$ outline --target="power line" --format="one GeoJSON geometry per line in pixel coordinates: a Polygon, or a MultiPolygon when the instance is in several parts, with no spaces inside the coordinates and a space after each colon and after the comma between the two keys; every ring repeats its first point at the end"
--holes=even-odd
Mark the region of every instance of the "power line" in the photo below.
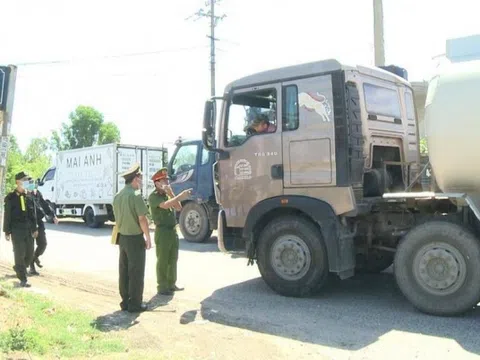
{"type": "Polygon", "coordinates": [[[220,3],[222,0],[209,0],[205,2],[205,6],[210,8],[208,11],[202,8],[192,15],[185,20],[188,20],[196,16],[195,21],[205,17],[210,19],[210,35],[206,35],[210,40],[210,48],[211,50],[210,57],[211,87],[211,96],[215,96],[215,43],[218,39],[215,38],[215,28],[218,24],[219,21],[223,20],[226,16],[226,14],[222,14],[221,16],[215,15],[215,4],[220,3]]]}
{"type": "Polygon", "coordinates": [[[109,59],[114,59],[131,57],[144,56],[155,55],[165,53],[171,53],[203,49],[209,46],[195,46],[197,47],[192,47],[172,49],[166,49],[154,51],[143,52],[129,53],[113,55],[106,55],[97,57],[85,58],[81,58],[61,60],[54,60],[42,61],[30,62],[16,63],[15,66],[28,66],[51,65],[67,64],[71,63],[89,61],[93,61],[109,59]]]}

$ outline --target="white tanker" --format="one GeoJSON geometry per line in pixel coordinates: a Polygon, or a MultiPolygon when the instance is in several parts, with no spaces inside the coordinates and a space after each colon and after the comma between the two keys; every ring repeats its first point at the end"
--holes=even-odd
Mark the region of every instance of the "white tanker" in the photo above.
{"type": "Polygon", "coordinates": [[[463,192],[471,194],[480,193],[480,162],[479,158],[480,150],[480,61],[472,61],[463,63],[448,65],[436,76],[430,82],[426,101],[425,118],[430,162],[432,166],[437,184],[443,192],[463,192]]]}
{"type": "Polygon", "coordinates": [[[416,307],[425,312],[440,315],[452,315],[461,313],[471,309],[480,302],[480,114],[480,60],[465,63],[451,64],[441,68],[436,76],[430,80],[425,107],[425,115],[429,160],[433,174],[432,189],[440,188],[440,192],[413,192],[385,194],[383,197],[389,201],[407,204],[407,208],[412,212],[414,223],[399,243],[396,250],[394,265],[395,277],[402,292],[416,307]]]}

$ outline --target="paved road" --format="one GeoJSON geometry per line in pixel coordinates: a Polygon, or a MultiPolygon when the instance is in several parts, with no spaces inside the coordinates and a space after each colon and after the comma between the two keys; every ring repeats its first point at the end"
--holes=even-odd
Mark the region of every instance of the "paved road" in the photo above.
{"type": "MultiPolygon", "coordinates": [[[[187,288],[176,296],[181,301],[199,304],[204,318],[222,324],[277,336],[279,341],[283,338],[301,341],[310,350],[313,357],[320,352],[335,359],[384,359],[388,357],[397,359],[459,359],[480,358],[480,340],[478,334],[480,327],[480,310],[476,309],[466,316],[453,318],[443,318],[424,315],[414,310],[399,292],[394,283],[392,274],[388,272],[377,275],[359,276],[349,280],[333,282],[323,295],[307,299],[295,299],[282,297],[272,292],[261,279],[256,266],[246,266],[246,259],[219,253],[213,238],[211,242],[204,244],[191,244],[181,240],[181,249],[179,263],[179,283],[187,288]]],[[[68,271],[116,286],[117,276],[118,252],[115,246],[109,244],[111,228],[89,229],[81,222],[62,222],[59,226],[48,225],[48,247],[42,261],[50,271],[68,271]]],[[[148,251],[146,277],[146,292],[153,293],[155,289],[155,249],[148,251]]],[[[11,246],[2,239],[0,243],[0,260],[12,260],[11,246]]]]}

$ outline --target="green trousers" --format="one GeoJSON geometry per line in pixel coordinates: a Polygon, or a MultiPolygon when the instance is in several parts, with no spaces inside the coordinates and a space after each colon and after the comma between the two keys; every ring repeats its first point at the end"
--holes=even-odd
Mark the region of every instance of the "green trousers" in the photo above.
{"type": "Polygon", "coordinates": [[[144,280],[146,256],[145,242],[143,234],[130,236],[124,235],[119,235],[119,247],[120,251],[119,258],[119,290],[122,300],[120,305],[122,309],[134,311],[138,310],[142,305],[144,286],[144,280]]]}
{"type": "Polygon", "coordinates": [[[169,228],[158,226],[156,226],[155,233],[155,242],[157,261],[156,269],[157,277],[157,292],[167,291],[173,289],[176,283],[177,277],[177,266],[179,246],[179,239],[175,228],[169,228]]]}
{"type": "Polygon", "coordinates": [[[27,267],[31,264],[34,254],[34,240],[31,233],[30,229],[26,228],[12,228],[11,239],[13,247],[14,257],[14,264],[15,264],[13,268],[16,273],[17,277],[20,281],[27,281],[26,271],[27,267]]]}

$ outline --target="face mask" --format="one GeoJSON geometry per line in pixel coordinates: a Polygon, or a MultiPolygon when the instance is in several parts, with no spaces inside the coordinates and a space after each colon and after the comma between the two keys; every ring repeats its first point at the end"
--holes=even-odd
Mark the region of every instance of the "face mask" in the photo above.
{"type": "Polygon", "coordinates": [[[24,181],[23,184],[23,188],[28,191],[33,191],[35,189],[35,185],[33,181],[24,181]]]}

